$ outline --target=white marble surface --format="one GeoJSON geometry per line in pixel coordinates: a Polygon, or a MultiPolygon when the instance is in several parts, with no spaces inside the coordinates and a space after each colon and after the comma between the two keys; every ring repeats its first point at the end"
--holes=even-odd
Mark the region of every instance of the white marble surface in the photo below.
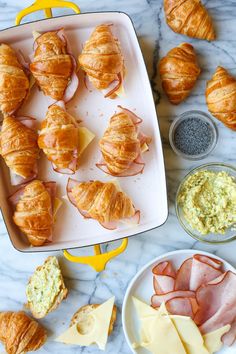
{"type": "MultiPolygon", "coordinates": [[[[67,298],[57,311],[48,316],[42,323],[49,329],[51,336],[49,341],[38,353],[97,353],[101,352],[95,347],[85,348],[56,344],[52,339],[61,327],[66,327],[70,318],[76,309],[85,303],[102,302],[114,294],[119,311],[116,326],[107,346],[106,352],[112,354],[127,354],[131,352],[126,344],[122,331],[121,318],[121,310],[123,298],[129,281],[146,262],[163,253],[177,249],[192,248],[212,252],[224,258],[236,267],[236,243],[219,246],[211,246],[202,244],[193,240],[181,229],[175,216],[174,203],[176,189],[182,177],[192,168],[200,164],[197,162],[188,162],[176,157],[169,146],[168,139],[168,127],[175,116],[189,109],[200,109],[207,112],[204,95],[206,80],[210,78],[217,65],[224,65],[231,73],[236,75],[236,0],[218,0],[204,1],[214,19],[214,23],[217,31],[217,41],[210,43],[203,41],[193,40],[174,33],[166,26],[163,13],[162,0],[130,0],[108,1],[82,0],[78,2],[83,12],[89,11],[118,10],[126,12],[132,17],[137,31],[155,95],[163,142],[167,176],[169,207],[169,218],[164,226],[139,236],[130,238],[128,248],[126,252],[108,264],[105,271],[98,274],[88,267],[69,263],[58,253],[69,294],[67,298]],[[160,87],[159,79],[156,69],[156,63],[159,57],[163,55],[171,48],[183,41],[193,43],[196,49],[202,71],[201,75],[190,97],[182,104],[177,107],[171,106],[167,101],[160,87]]],[[[21,310],[25,301],[25,286],[29,277],[35,268],[42,263],[49,254],[22,254],[14,250],[8,238],[4,224],[0,220],[0,310],[21,310]]],[[[219,130],[219,142],[213,154],[202,162],[217,161],[235,164],[236,133],[224,128],[222,124],[217,122],[219,130]]],[[[25,6],[30,5],[31,1],[0,0],[0,28],[5,28],[13,25],[16,13],[25,6]]],[[[55,14],[63,14],[69,12],[64,10],[56,10],[55,14]]],[[[30,20],[38,19],[40,14],[29,16],[30,20]]],[[[77,253],[87,253],[92,250],[82,250],[77,253]]],[[[107,245],[108,250],[113,246],[107,245]]]]}

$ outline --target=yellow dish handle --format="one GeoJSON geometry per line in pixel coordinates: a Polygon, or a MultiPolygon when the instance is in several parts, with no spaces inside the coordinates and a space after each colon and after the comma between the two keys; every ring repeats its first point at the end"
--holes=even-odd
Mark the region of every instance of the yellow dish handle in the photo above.
{"type": "Polygon", "coordinates": [[[19,25],[24,17],[32,13],[37,11],[44,10],[45,15],[46,19],[52,17],[52,8],[68,8],[72,9],[75,13],[80,13],[80,8],[75,4],[73,2],[60,0],[36,0],[32,5],[22,10],[17,14],[15,22],[16,25],[19,25]]]}
{"type": "Polygon", "coordinates": [[[127,247],[128,243],[128,239],[126,237],[124,240],[123,238],[121,245],[117,248],[109,252],[102,254],[101,251],[100,245],[96,245],[94,246],[95,254],[94,256],[74,256],[70,254],[67,250],[64,250],[63,253],[66,259],[72,262],[90,265],[93,268],[98,272],[100,272],[104,270],[108,261],[117,256],[123,252],[124,252],[127,247]]]}

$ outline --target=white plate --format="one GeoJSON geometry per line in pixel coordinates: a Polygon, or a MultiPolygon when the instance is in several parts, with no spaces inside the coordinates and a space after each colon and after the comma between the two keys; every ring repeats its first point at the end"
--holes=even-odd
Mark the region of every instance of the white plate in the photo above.
{"type": "MultiPolygon", "coordinates": [[[[80,73],[81,84],[76,96],[67,106],[68,111],[83,121],[82,125],[87,127],[96,134],[96,138],[82,156],[80,169],[73,177],[77,179],[84,180],[98,179],[104,181],[112,180],[94,165],[99,159],[98,141],[108,124],[109,119],[114,113],[119,104],[132,110],[143,119],[142,130],[153,139],[149,150],[144,157],[146,166],[143,174],[132,177],[119,178],[119,182],[122,188],[132,199],[136,208],[141,210],[141,220],[139,225],[134,227],[120,224],[118,230],[110,231],[103,228],[95,220],[84,220],[73,205],[66,200],[58,214],[54,232],[53,244],[32,248],[19,234],[19,230],[13,225],[11,212],[5,198],[13,192],[9,184],[8,172],[3,161],[1,164],[0,179],[5,182],[0,184],[0,198],[2,211],[12,243],[19,250],[28,252],[39,251],[47,251],[86,246],[98,243],[106,242],[140,233],[159,226],[166,221],[168,212],[165,174],[162,147],[158,123],[150,85],[142,55],[132,22],[126,14],[115,12],[94,13],[59,17],[21,25],[0,32],[1,41],[11,44],[16,50],[20,49],[26,55],[32,53],[33,40],[31,31],[47,31],[64,27],[73,53],[76,58],[81,51],[83,43],[87,40],[96,25],[104,23],[113,23],[112,32],[119,38],[124,56],[127,73],[124,84],[126,92],[126,97],[113,100],[103,98],[102,94],[96,90],[90,93],[85,87],[80,73]]],[[[41,121],[44,117],[49,103],[46,97],[35,88],[27,104],[22,107],[20,113],[24,115],[31,115],[41,121]]],[[[66,195],[67,176],[58,174],[53,171],[49,162],[43,156],[40,163],[40,178],[44,180],[55,180],[59,187],[59,196],[66,195]]]]}
{"type": "MultiPolygon", "coordinates": [[[[154,292],[153,287],[153,280],[152,269],[157,263],[165,261],[171,261],[176,268],[180,267],[184,260],[191,257],[195,254],[200,254],[212,257],[217,259],[223,262],[223,269],[226,271],[230,270],[236,274],[236,269],[224,260],[212,254],[205,252],[193,250],[180,250],[176,251],[170,252],[160,256],[150,262],[141,269],[132,280],[127,289],[124,299],[122,311],[122,318],[124,333],[128,344],[130,348],[133,353],[144,354],[150,353],[149,351],[143,348],[133,349],[132,343],[139,342],[139,320],[134,307],[132,300],[132,295],[142,300],[147,303],[150,303],[150,299],[154,292]]],[[[217,354],[235,354],[236,350],[236,342],[233,346],[229,347],[224,346],[217,354]]]]}

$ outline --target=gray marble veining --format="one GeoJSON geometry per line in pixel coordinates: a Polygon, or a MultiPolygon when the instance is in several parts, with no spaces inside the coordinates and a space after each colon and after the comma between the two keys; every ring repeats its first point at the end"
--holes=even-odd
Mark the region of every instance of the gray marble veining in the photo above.
{"type": "MultiPolygon", "coordinates": [[[[102,302],[114,294],[118,308],[118,320],[113,333],[109,341],[106,352],[110,354],[126,354],[130,353],[122,331],[121,316],[121,310],[124,294],[130,280],[145,263],[163,253],[177,249],[183,249],[190,248],[209,251],[222,257],[236,266],[235,252],[236,248],[236,243],[219,246],[211,246],[202,244],[191,239],[181,228],[175,216],[174,205],[176,189],[182,177],[192,168],[197,166],[200,162],[189,162],[175,156],[169,145],[168,138],[168,132],[171,121],[179,114],[187,110],[196,109],[207,111],[204,94],[206,82],[211,76],[217,65],[224,65],[231,73],[236,75],[236,0],[218,0],[204,1],[213,18],[217,33],[217,41],[210,43],[185,37],[172,32],[166,24],[161,0],[114,0],[108,1],[82,0],[77,2],[80,6],[82,12],[114,10],[124,11],[131,16],[137,31],[154,93],[163,143],[167,176],[169,207],[169,217],[165,225],[157,229],[130,239],[127,251],[108,264],[104,272],[97,274],[88,267],[69,263],[58,253],[66,283],[70,291],[68,298],[57,310],[41,322],[49,329],[51,335],[49,340],[39,353],[87,353],[97,353],[101,352],[95,347],[83,348],[72,346],[63,346],[52,341],[57,331],[58,323],[64,322],[65,329],[69,319],[78,307],[91,302],[102,302]],[[170,105],[162,91],[156,65],[158,60],[170,49],[183,41],[193,43],[197,53],[202,71],[199,79],[189,98],[183,103],[177,107],[170,105]]],[[[29,277],[35,268],[45,260],[47,254],[29,254],[25,255],[14,250],[8,238],[4,224],[0,220],[0,310],[17,310],[22,309],[25,300],[25,286],[29,277]]],[[[227,162],[235,165],[235,155],[236,137],[235,133],[225,128],[220,122],[216,122],[219,129],[219,140],[216,149],[204,162],[227,162]]],[[[0,0],[0,28],[6,28],[13,25],[16,13],[22,8],[30,5],[32,1],[0,0]]],[[[40,18],[40,14],[33,14],[26,19],[33,20],[40,18]]],[[[56,9],[54,14],[60,15],[70,12],[56,9]]],[[[89,252],[87,250],[79,250],[80,254],[89,252]]],[[[106,245],[107,250],[114,246],[106,245]]]]}

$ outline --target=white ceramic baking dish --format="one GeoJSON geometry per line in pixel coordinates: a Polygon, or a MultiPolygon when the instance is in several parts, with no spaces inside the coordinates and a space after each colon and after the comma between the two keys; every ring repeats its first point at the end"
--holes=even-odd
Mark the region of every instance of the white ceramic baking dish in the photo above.
{"type": "MultiPolygon", "coordinates": [[[[143,118],[142,130],[153,138],[149,152],[145,153],[144,157],[146,164],[143,174],[132,177],[119,178],[120,186],[132,199],[136,208],[141,211],[140,225],[134,226],[120,224],[118,229],[113,231],[106,230],[93,220],[84,220],[75,207],[63,198],[63,205],[58,213],[54,231],[53,243],[40,247],[30,247],[24,236],[19,231],[12,221],[12,211],[7,201],[7,197],[14,191],[10,184],[9,173],[2,159],[0,163],[0,200],[2,214],[13,246],[19,251],[28,252],[49,251],[82,247],[112,241],[141,233],[160,226],[167,220],[168,211],[165,172],[161,140],[157,117],[151,89],[144,61],[132,22],[128,15],[118,12],[103,12],[101,13],[87,13],[47,19],[29,23],[7,29],[0,32],[0,42],[10,43],[16,50],[21,50],[26,57],[32,53],[33,47],[32,31],[46,31],[64,28],[73,53],[76,58],[81,51],[83,43],[88,39],[91,32],[96,25],[104,23],[112,24],[112,32],[119,38],[124,56],[127,72],[124,85],[126,93],[125,97],[113,100],[103,98],[102,94],[95,90],[89,92],[84,85],[82,72],[80,75],[80,86],[76,95],[67,106],[68,111],[84,121],[80,124],[85,126],[95,133],[96,137],[82,157],[79,171],[72,177],[81,180],[92,180],[97,179],[108,182],[113,177],[106,175],[94,165],[99,159],[98,141],[107,126],[109,119],[115,111],[118,105],[131,109],[139,116],[143,118]]],[[[29,115],[41,121],[44,117],[50,101],[35,87],[32,91],[29,101],[21,108],[19,114],[29,115]]],[[[66,196],[67,175],[61,175],[53,171],[50,163],[42,156],[40,161],[39,178],[45,181],[54,180],[58,185],[58,197],[66,196]]]]}

